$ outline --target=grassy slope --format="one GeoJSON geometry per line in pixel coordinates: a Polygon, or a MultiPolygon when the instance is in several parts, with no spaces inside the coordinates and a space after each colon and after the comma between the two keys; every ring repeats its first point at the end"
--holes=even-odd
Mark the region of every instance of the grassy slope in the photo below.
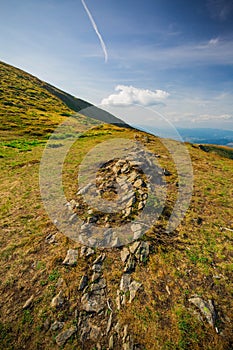
{"type": "MultiPolygon", "coordinates": [[[[0,127],[0,140],[9,140],[17,138],[31,139],[40,138],[46,138],[55,128],[55,127],[67,117],[75,113],[57,97],[46,89],[48,84],[45,83],[33,76],[19,69],[13,67],[2,62],[0,62],[0,118],[1,122],[0,127]]],[[[80,130],[83,130],[82,125],[88,124],[90,125],[91,120],[78,114],[80,130]]]]}
{"type": "MultiPolygon", "coordinates": [[[[187,145],[193,162],[195,182],[192,203],[184,220],[177,230],[169,237],[163,234],[163,226],[166,221],[166,212],[162,218],[159,226],[146,238],[151,240],[154,251],[147,262],[138,266],[132,277],[143,282],[144,290],[132,303],[125,306],[118,314],[122,324],[129,323],[130,332],[145,349],[218,349],[224,350],[232,348],[231,328],[232,322],[232,233],[220,227],[233,228],[232,208],[233,204],[232,182],[233,172],[232,160],[213,153],[207,153],[195,146],[187,145]],[[202,323],[194,315],[194,309],[187,300],[195,293],[206,299],[213,299],[219,314],[218,326],[222,335],[217,335],[206,322],[202,323]],[[171,295],[166,290],[167,285],[171,295]]],[[[27,129],[37,128],[39,124],[32,121],[32,125],[16,124],[16,112],[8,114],[17,126],[3,132],[4,140],[0,146],[0,158],[1,176],[0,180],[1,198],[1,237],[0,304],[1,308],[0,341],[1,349],[47,349],[56,348],[54,341],[54,334],[47,330],[44,324],[46,319],[65,321],[67,325],[75,323],[74,310],[78,308],[80,293],[76,290],[81,277],[88,267],[86,261],[80,258],[76,267],[69,268],[62,265],[67,249],[77,247],[75,243],[59,233],[46,214],[40,197],[39,184],[39,164],[44,146],[42,142],[48,134],[43,125],[39,126],[41,133],[40,139],[32,133],[24,133],[27,129]],[[51,299],[60,290],[56,284],[60,276],[64,279],[67,302],[59,312],[52,310],[50,306],[51,299]],[[52,233],[57,233],[58,245],[50,245],[45,242],[45,237],[52,233]],[[23,304],[33,293],[35,297],[32,309],[22,310],[23,304]],[[19,136],[24,139],[17,144],[15,140],[19,136]]],[[[73,198],[76,190],[77,167],[88,150],[98,143],[113,137],[134,138],[134,130],[106,126],[89,132],[89,136],[78,140],[74,147],[74,153],[69,154],[67,164],[64,169],[64,181],[65,191],[68,199],[73,198]]],[[[120,257],[120,249],[115,249],[108,252],[104,267],[104,272],[108,285],[109,295],[114,302],[123,267],[120,257]]],[[[149,136],[149,143],[143,139],[143,133],[137,132],[150,150],[165,156],[158,161],[174,174],[174,166],[169,156],[156,137],[149,136]]],[[[62,118],[61,113],[70,113],[62,103],[58,111],[53,113],[48,104],[48,111],[41,111],[52,128],[62,118]]],[[[167,209],[171,209],[176,187],[176,175],[168,177],[169,189],[167,209]]],[[[81,349],[78,338],[74,337],[66,344],[65,349],[81,349]]],[[[31,110],[28,106],[18,120],[23,120],[24,114],[30,122],[31,110]]],[[[40,118],[40,112],[36,103],[36,114],[40,118]]],[[[35,89],[33,82],[30,89],[35,89]]],[[[25,101],[29,101],[29,97],[25,97],[25,101]]],[[[17,98],[16,105],[21,102],[17,98]]],[[[7,112],[10,106],[5,106],[7,112]]],[[[46,103],[42,98],[41,103],[46,103]]]]}

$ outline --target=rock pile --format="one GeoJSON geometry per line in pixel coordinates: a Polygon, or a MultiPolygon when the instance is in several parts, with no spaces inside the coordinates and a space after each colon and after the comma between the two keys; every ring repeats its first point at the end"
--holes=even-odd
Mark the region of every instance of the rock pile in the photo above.
{"type": "Polygon", "coordinates": [[[127,244],[140,238],[146,230],[146,226],[135,220],[146,207],[149,214],[150,206],[154,209],[161,204],[157,203],[150,204],[148,197],[150,192],[159,200],[164,183],[163,179],[166,172],[154,163],[156,158],[155,156],[139,148],[136,148],[128,152],[127,159],[113,159],[107,162],[100,167],[96,175],[95,182],[86,183],[77,193],[77,197],[66,204],[68,212],[68,222],[74,224],[77,217],[82,219],[83,223],[78,234],[78,239],[83,245],[101,247],[115,247],[127,244]],[[129,224],[129,231],[126,236],[124,227],[119,235],[119,228],[129,224]],[[96,199],[96,205],[91,206],[96,199]]]}
{"type": "MultiPolygon", "coordinates": [[[[75,325],[71,326],[60,320],[56,320],[49,326],[52,333],[56,332],[55,340],[58,346],[64,346],[68,339],[77,334],[83,346],[92,345],[100,350],[103,345],[109,349],[135,349],[132,336],[129,334],[128,325],[120,325],[118,318],[118,310],[123,307],[128,303],[132,303],[137,294],[142,288],[142,283],[133,279],[131,273],[133,269],[129,269],[130,261],[133,262],[134,266],[148,258],[149,254],[149,246],[148,242],[134,242],[128,247],[121,248],[121,259],[124,264],[124,271],[119,282],[119,288],[117,292],[117,297],[115,303],[108,295],[108,287],[107,282],[103,274],[103,270],[107,253],[102,253],[94,258],[95,251],[91,248],[83,246],[79,249],[69,249],[62,264],[68,265],[73,269],[78,263],[78,256],[87,261],[89,267],[85,274],[80,279],[78,290],[79,296],[75,313],[76,320],[75,325]]],[[[58,294],[51,300],[51,307],[55,310],[64,307],[65,299],[63,290],[60,290],[58,294]]]]}

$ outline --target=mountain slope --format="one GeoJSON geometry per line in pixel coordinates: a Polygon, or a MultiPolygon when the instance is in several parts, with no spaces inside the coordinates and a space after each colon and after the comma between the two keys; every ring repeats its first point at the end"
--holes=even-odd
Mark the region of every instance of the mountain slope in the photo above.
{"type": "MultiPolygon", "coordinates": [[[[37,79],[27,75],[19,79],[17,70],[7,80],[8,86],[14,86],[17,78],[18,88],[25,86],[25,91],[19,89],[19,95],[13,95],[14,89],[6,89],[5,101],[13,98],[14,106],[5,105],[3,111],[16,125],[11,129],[3,130],[1,136],[6,138],[0,144],[0,221],[1,225],[0,246],[0,348],[6,350],[28,349],[33,350],[63,349],[68,350],[92,350],[97,349],[180,350],[201,349],[231,350],[233,345],[232,330],[233,318],[232,275],[233,190],[232,186],[233,170],[232,160],[218,153],[207,152],[195,145],[186,145],[192,161],[194,176],[194,188],[191,202],[185,217],[175,231],[167,233],[166,228],[178,194],[178,189],[184,186],[178,183],[176,167],[170,153],[157,137],[128,128],[120,128],[114,125],[94,125],[85,117],[80,116],[80,129],[82,133],[68,153],[62,169],[62,186],[68,203],[65,207],[71,220],[75,220],[74,214],[78,214],[86,224],[93,221],[107,229],[115,228],[118,220],[125,214],[127,220],[132,220],[131,214],[136,212],[140,193],[156,207],[158,199],[154,193],[147,198],[146,181],[140,181],[140,169],[124,166],[117,168],[118,157],[102,166],[96,179],[96,183],[106,196],[105,200],[116,198],[112,169],[122,178],[126,177],[134,180],[135,198],[127,207],[129,214],[123,210],[119,214],[101,213],[92,208],[93,203],[85,204],[81,195],[77,195],[79,167],[88,152],[104,142],[116,139],[137,140],[152,153],[161,168],[167,170],[164,179],[167,191],[163,212],[156,223],[152,224],[144,236],[136,239],[136,243],[123,247],[87,250],[83,244],[74,241],[61,233],[46,212],[40,191],[40,163],[45,147],[47,131],[39,124],[40,137],[24,131],[31,126],[38,127],[31,115],[31,107],[40,119],[42,111],[44,120],[53,129],[61,118],[67,118],[60,113],[73,113],[61,101],[39,86],[37,79]],[[21,121],[24,112],[16,119],[17,113],[21,113],[20,103],[27,107],[23,110],[27,117],[26,127],[21,121]],[[38,101],[30,102],[30,88],[36,94],[38,101]],[[54,103],[57,112],[51,111],[54,103]]],[[[54,159],[58,159],[63,146],[62,141],[54,139],[51,143],[54,159]]],[[[141,157],[139,151],[137,161],[141,157]]]]}
{"type": "Polygon", "coordinates": [[[76,114],[81,131],[83,125],[93,125],[98,124],[98,120],[117,125],[127,127],[127,125],[121,120],[81,99],[78,99],[58,89],[19,69],[2,62],[0,62],[0,119],[1,123],[0,128],[0,137],[9,139],[14,138],[14,134],[18,137],[45,137],[53,131],[57,125],[70,116],[76,114]],[[82,111],[82,115],[76,113],[82,111]]]}

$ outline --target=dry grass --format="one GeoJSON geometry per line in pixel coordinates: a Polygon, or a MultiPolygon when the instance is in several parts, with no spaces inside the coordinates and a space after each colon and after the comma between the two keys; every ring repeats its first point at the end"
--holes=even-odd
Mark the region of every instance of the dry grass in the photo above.
{"type": "MultiPolygon", "coordinates": [[[[119,312],[119,317],[122,323],[128,323],[136,341],[147,349],[230,349],[231,339],[231,325],[230,321],[232,304],[231,293],[232,263],[231,259],[232,247],[231,231],[221,231],[220,227],[232,227],[232,161],[213,154],[207,153],[188,145],[193,160],[195,184],[192,202],[185,219],[174,234],[168,237],[163,232],[163,227],[166,217],[162,219],[159,225],[148,235],[153,247],[153,252],[148,262],[137,266],[132,278],[143,282],[144,290],[134,301],[119,312]],[[193,314],[194,310],[187,299],[194,294],[213,299],[219,314],[219,327],[221,334],[217,334],[206,322],[202,323],[193,314]]],[[[38,182],[39,164],[44,144],[35,144],[30,151],[5,146],[1,147],[4,158],[1,159],[1,256],[1,336],[4,349],[19,349],[25,346],[29,349],[48,349],[55,346],[53,335],[43,327],[46,319],[66,321],[68,325],[75,322],[74,310],[79,308],[80,294],[77,289],[81,277],[88,268],[90,262],[80,258],[76,267],[69,268],[62,265],[67,249],[79,246],[58,232],[48,218],[41,201],[38,182]],[[50,306],[51,298],[61,289],[55,285],[61,276],[63,280],[67,302],[59,312],[54,312],[50,306]],[[45,242],[45,237],[50,233],[57,233],[58,245],[50,245],[45,242]],[[33,293],[35,297],[33,307],[27,310],[22,310],[23,304],[33,293]]],[[[77,142],[73,154],[69,154],[67,163],[64,169],[64,181],[67,197],[72,198],[76,191],[76,184],[77,168],[86,152],[96,144],[110,138],[119,136],[118,129],[107,126],[99,133],[98,129],[88,132],[90,137],[84,137],[77,142]],[[91,136],[92,131],[96,136],[91,136]]],[[[108,251],[104,267],[104,274],[108,283],[109,298],[114,302],[123,267],[120,258],[120,249],[108,251]]],[[[162,146],[156,138],[150,137],[148,148],[166,156],[162,146]]],[[[167,207],[172,204],[175,188],[172,184],[176,180],[175,176],[170,179],[170,202],[167,207]]],[[[79,345],[78,338],[74,337],[71,342],[66,345],[66,349],[77,349],[79,345]]],[[[163,157],[160,161],[173,172],[171,159],[163,157]]],[[[121,130],[120,137],[133,138],[134,134],[129,130],[121,130]]]]}

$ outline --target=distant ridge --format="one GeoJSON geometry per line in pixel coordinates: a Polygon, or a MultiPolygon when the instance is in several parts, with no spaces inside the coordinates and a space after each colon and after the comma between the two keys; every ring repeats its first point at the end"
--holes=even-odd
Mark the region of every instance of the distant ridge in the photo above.
{"type": "Polygon", "coordinates": [[[106,123],[112,124],[123,127],[132,128],[122,120],[114,116],[110,113],[84,100],[75,97],[51,85],[47,83],[46,82],[43,86],[45,89],[57,97],[61,100],[72,110],[76,112],[78,112],[87,117],[89,117],[103,122],[106,123]]]}

